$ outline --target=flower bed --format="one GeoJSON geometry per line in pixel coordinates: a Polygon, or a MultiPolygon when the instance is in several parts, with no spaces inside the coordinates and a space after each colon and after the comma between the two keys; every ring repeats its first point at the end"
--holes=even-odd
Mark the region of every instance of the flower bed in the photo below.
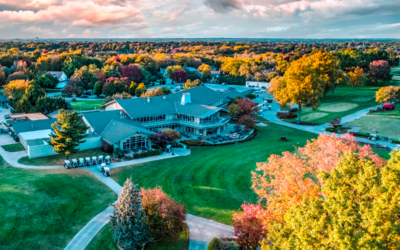
{"type": "Polygon", "coordinates": [[[293,119],[297,118],[297,114],[296,114],[292,112],[279,112],[276,114],[279,119],[293,119]]]}

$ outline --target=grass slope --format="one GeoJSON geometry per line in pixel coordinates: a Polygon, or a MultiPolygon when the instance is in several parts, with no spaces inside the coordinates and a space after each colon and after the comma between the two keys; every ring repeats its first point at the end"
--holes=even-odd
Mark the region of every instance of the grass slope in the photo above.
{"type": "Polygon", "coordinates": [[[257,162],[265,162],[271,154],[279,154],[283,151],[294,151],[293,145],[300,146],[305,145],[306,141],[318,135],[271,123],[266,127],[260,127],[258,135],[255,139],[247,142],[232,145],[216,146],[192,147],[192,155],[153,162],[112,170],[111,177],[122,185],[125,180],[132,176],[133,181],[141,187],[149,188],[159,186],[176,201],[186,205],[188,213],[231,225],[233,212],[239,209],[243,202],[257,202],[257,196],[251,189],[251,171],[255,170],[257,162]],[[283,142],[279,141],[280,136],[286,136],[289,141],[283,142]]]}
{"type": "MultiPolygon", "coordinates": [[[[112,236],[111,231],[111,227],[108,223],[106,226],[101,229],[101,230],[90,243],[85,250],[119,250],[112,236]]],[[[146,245],[146,250],[187,250],[189,246],[189,232],[187,228],[184,232],[182,232],[179,239],[174,241],[153,243],[146,245]]]]}
{"type": "Polygon", "coordinates": [[[0,178],[1,182],[0,189],[0,249],[64,249],[67,244],[79,231],[90,220],[117,199],[117,195],[88,172],[84,170],[29,170],[10,167],[0,156],[0,178]]]}
{"type": "Polygon", "coordinates": [[[5,145],[2,146],[5,151],[10,152],[16,152],[25,150],[25,148],[23,147],[21,143],[17,143],[13,144],[5,145]]]}
{"type": "Polygon", "coordinates": [[[103,103],[104,105],[104,100],[78,100],[74,102],[71,102],[71,104],[74,110],[79,111],[81,111],[94,110],[95,106],[98,110],[103,103]]]}

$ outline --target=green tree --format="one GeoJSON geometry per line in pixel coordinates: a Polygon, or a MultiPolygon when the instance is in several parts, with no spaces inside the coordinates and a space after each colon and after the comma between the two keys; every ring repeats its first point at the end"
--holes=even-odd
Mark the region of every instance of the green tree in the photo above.
{"type": "Polygon", "coordinates": [[[86,91],[93,88],[95,83],[97,80],[97,74],[96,76],[94,72],[97,72],[97,68],[95,65],[91,65],[88,67],[89,66],[84,66],[79,69],[76,69],[74,75],[78,78],[79,78],[82,83],[83,83],[83,87],[84,87],[86,91]]]}
{"type": "Polygon", "coordinates": [[[6,79],[6,75],[3,69],[1,63],[0,66],[0,86],[3,85],[6,79]]]}
{"type": "Polygon", "coordinates": [[[103,87],[101,83],[100,82],[96,82],[94,85],[94,89],[93,90],[94,94],[98,96],[99,97],[102,93],[102,89],[103,87]]]}
{"type": "Polygon", "coordinates": [[[131,179],[127,179],[118,198],[118,202],[114,205],[114,212],[110,220],[111,229],[114,239],[121,248],[129,250],[139,250],[144,249],[145,244],[152,240],[149,235],[149,229],[146,223],[146,216],[142,207],[142,198],[139,191],[136,186],[132,183],[131,179]]]}
{"type": "Polygon", "coordinates": [[[34,81],[31,81],[25,91],[25,96],[32,106],[35,106],[36,102],[40,97],[44,97],[46,94],[44,90],[34,81]]]}
{"type": "Polygon", "coordinates": [[[146,85],[145,87],[144,83],[140,83],[138,87],[136,88],[135,93],[136,96],[139,97],[144,93],[146,92],[146,85]]]}
{"type": "Polygon", "coordinates": [[[57,121],[51,125],[53,131],[51,132],[49,145],[53,147],[55,152],[66,156],[68,160],[70,155],[79,151],[78,145],[85,142],[84,138],[87,137],[86,130],[90,128],[84,124],[81,116],[75,111],[61,109],[57,121]]]}
{"type": "Polygon", "coordinates": [[[130,86],[128,90],[128,93],[133,96],[135,95],[136,88],[138,87],[137,83],[132,81],[130,86]]]}
{"type": "Polygon", "coordinates": [[[342,158],[337,167],[329,172],[322,172],[318,174],[322,181],[321,192],[325,197],[317,196],[305,199],[299,204],[294,206],[287,212],[283,223],[276,223],[269,229],[268,242],[264,239],[261,250],[277,249],[336,249],[340,250],[351,249],[400,249],[400,221],[399,217],[400,211],[399,201],[400,197],[400,150],[391,152],[391,157],[386,166],[379,168],[369,159],[360,157],[357,153],[348,152],[342,158]]]}
{"type": "Polygon", "coordinates": [[[59,82],[58,79],[50,74],[43,74],[37,78],[36,83],[44,89],[46,90],[48,88],[55,88],[59,82]]]}

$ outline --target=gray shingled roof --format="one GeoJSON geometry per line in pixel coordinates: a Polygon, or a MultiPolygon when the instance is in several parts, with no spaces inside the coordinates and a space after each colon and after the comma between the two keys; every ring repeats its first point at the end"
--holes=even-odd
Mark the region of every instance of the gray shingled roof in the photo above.
{"type": "Polygon", "coordinates": [[[122,118],[120,114],[122,112],[119,110],[115,110],[111,111],[103,111],[83,112],[81,113],[86,120],[95,131],[96,133],[100,135],[109,124],[111,120],[120,121],[144,129],[140,122],[132,120],[124,114],[123,114],[122,118]]]}
{"type": "Polygon", "coordinates": [[[121,120],[111,120],[104,130],[103,131],[100,136],[109,143],[113,144],[122,140],[130,136],[133,136],[135,133],[140,132],[146,134],[154,134],[154,132],[147,130],[147,129],[129,124],[121,120]]]}
{"type": "Polygon", "coordinates": [[[20,121],[12,123],[12,126],[15,133],[17,134],[25,132],[39,131],[40,130],[52,129],[51,126],[57,119],[44,119],[46,120],[26,121],[20,121]]]}
{"type": "Polygon", "coordinates": [[[148,98],[140,98],[116,100],[132,119],[140,118],[141,117],[154,116],[167,114],[182,113],[189,115],[199,114],[197,115],[200,116],[211,109],[200,108],[200,106],[196,106],[193,104],[200,105],[209,105],[226,97],[222,94],[202,85],[191,89],[164,96],[150,97],[148,103],[148,98]],[[183,106],[180,104],[183,93],[190,93],[192,105],[190,106],[196,109],[191,111],[189,108],[179,108],[183,106]]]}
{"type": "Polygon", "coordinates": [[[223,94],[225,98],[225,102],[229,102],[236,98],[237,97],[242,97],[244,98],[247,93],[248,92],[242,93],[244,92],[240,92],[233,90],[235,91],[232,91],[224,93],[223,94]]]}
{"type": "Polygon", "coordinates": [[[197,117],[204,118],[213,114],[221,110],[222,108],[215,107],[192,103],[184,105],[180,105],[180,103],[177,103],[176,108],[177,106],[177,113],[179,114],[183,114],[197,117]]]}

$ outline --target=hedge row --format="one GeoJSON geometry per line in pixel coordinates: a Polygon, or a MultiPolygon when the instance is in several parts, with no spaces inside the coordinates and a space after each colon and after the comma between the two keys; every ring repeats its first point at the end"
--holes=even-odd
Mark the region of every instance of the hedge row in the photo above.
{"type": "Polygon", "coordinates": [[[134,159],[137,159],[144,158],[152,156],[161,155],[163,151],[164,150],[158,149],[150,151],[144,153],[134,154],[134,159]]]}

